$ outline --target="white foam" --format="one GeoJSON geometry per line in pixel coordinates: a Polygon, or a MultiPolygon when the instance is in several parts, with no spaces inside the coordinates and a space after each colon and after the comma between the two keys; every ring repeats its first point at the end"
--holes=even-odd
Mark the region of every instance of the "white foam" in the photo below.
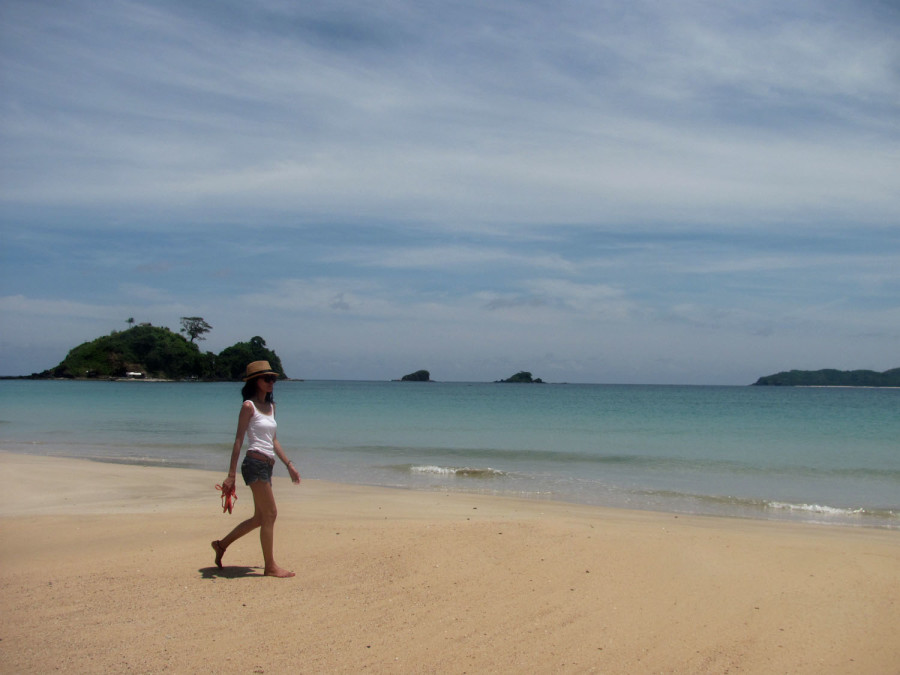
{"type": "Polygon", "coordinates": [[[781,502],[768,502],[767,507],[773,509],[793,511],[799,511],[817,514],[835,516],[862,515],[866,513],[865,509],[861,508],[852,509],[833,507],[825,505],[813,504],[796,504],[781,502]]]}
{"type": "Polygon", "coordinates": [[[454,476],[484,478],[495,477],[505,475],[504,472],[489,467],[485,468],[461,467],[445,467],[434,465],[415,465],[410,467],[411,473],[432,474],[446,476],[454,476]]]}
{"type": "Polygon", "coordinates": [[[414,473],[449,475],[455,473],[455,469],[433,465],[426,465],[424,466],[414,466],[410,467],[410,471],[414,473]]]}

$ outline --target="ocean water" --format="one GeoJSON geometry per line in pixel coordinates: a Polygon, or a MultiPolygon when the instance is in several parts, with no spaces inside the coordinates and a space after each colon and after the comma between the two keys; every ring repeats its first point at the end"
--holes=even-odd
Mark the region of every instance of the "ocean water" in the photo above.
{"type": "MultiPolygon", "coordinates": [[[[900,389],[586,385],[578,384],[519,385],[484,383],[429,383],[308,381],[277,383],[279,439],[306,478],[417,489],[463,491],[672,512],[900,528],[900,389]]],[[[89,458],[96,460],[226,470],[241,402],[239,383],[0,381],[0,450],[89,458]]]]}

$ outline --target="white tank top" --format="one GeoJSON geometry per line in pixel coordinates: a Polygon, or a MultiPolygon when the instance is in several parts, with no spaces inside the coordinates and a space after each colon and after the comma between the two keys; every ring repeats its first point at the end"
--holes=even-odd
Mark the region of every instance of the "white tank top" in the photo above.
{"type": "Polygon", "coordinates": [[[248,451],[251,450],[264,454],[273,460],[275,458],[274,445],[274,440],[276,432],[277,424],[274,417],[274,405],[272,408],[272,415],[267,415],[262,413],[256,408],[255,403],[251,402],[253,405],[253,414],[248,425],[247,431],[248,441],[248,451]]]}

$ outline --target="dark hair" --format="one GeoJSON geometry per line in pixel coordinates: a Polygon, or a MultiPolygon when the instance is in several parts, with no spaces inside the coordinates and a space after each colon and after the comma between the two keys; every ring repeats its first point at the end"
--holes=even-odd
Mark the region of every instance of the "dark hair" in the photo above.
{"type": "MultiPolygon", "coordinates": [[[[241,391],[242,396],[244,401],[252,399],[255,397],[257,390],[257,381],[261,378],[255,377],[245,383],[241,391]]],[[[272,391],[266,394],[266,402],[273,403],[274,399],[272,391]]]]}

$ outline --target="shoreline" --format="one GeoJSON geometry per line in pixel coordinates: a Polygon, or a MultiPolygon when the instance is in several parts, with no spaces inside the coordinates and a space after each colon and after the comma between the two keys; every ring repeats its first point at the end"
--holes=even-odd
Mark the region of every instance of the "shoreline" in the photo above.
{"type": "MultiPolygon", "coordinates": [[[[358,482],[321,478],[314,481],[367,488],[433,493],[448,492],[461,495],[478,495],[503,499],[522,500],[539,504],[556,504],[592,508],[654,513],[667,516],[706,517],[776,523],[793,523],[820,527],[861,528],[900,532],[900,517],[894,510],[876,510],[852,507],[837,507],[825,504],[786,502],[782,500],[767,501],[710,495],[681,495],[685,499],[696,501],[693,507],[679,507],[675,504],[649,503],[645,505],[623,504],[612,501],[597,501],[580,500],[571,495],[547,492],[523,492],[511,489],[496,488],[492,489],[464,486],[423,486],[370,482],[358,482]],[[709,504],[719,504],[717,508],[709,504]]],[[[157,468],[165,470],[211,471],[215,475],[216,471],[203,466],[175,463],[165,459],[151,462],[144,458],[101,456],[87,456],[76,454],[38,454],[27,451],[19,451],[0,445],[0,457],[4,454],[79,460],[114,465],[157,468]]]]}
{"type": "Polygon", "coordinates": [[[276,558],[299,576],[286,581],[262,577],[258,538],[247,536],[227,551],[224,570],[215,569],[210,544],[252,511],[250,490],[240,483],[235,514],[223,514],[215,487],[220,472],[117,464],[0,452],[4,474],[15,477],[0,496],[0,578],[5,610],[0,617],[0,639],[17,648],[0,650],[0,671],[36,673],[58,668],[66,671],[295,672],[689,672],[896,673],[900,659],[894,628],[900,623],[900,533],[893,531],[649,512],[451,492],[431,492],[308,481],[294,487],[282,476],[273,481],[279,508],[276,536],[276,558]],[[247,639],[251,626],[261,639],[247,639]]]}
{"type": "MultiPolygon", "coordinates": [[[[543,508],[568,508],[627,514],[642,514],[663,518],[687,519],[696,518],[749,523],[794,525],[802,527],[895,532],[900,536],[900,528],[868,523],[813,520],[796,517],[781,518],[670,510],[612,505],[574,501],[541,494],[525,494],[500,490],[480,490],[455,487],[422,487],[368,483],[345,482],[318,478],[303,478],[304,484],[331,486],[345,490],[380,491],[417,494],[423,496],[442,494],[464,499],[469,498],[515,502],[539,510],[543,508]]],[[[0,466],[23,464],[28,466],[48,462],[48,466],[73,462],[73,466],[107,466],[109,470],[96,470],[104,478],[119,474],[112,467],[150,472],[185,472],[207,475],[217,483],[222,479],[222,472],[201,467],[171,464],[163,462],[151,463],[139,459],[40,454],[16,451],[0,447],[0,466]]],[[[53,513],[62,506],[57,502],[43,508],[53,513]]],[[[4,500],[0,495],[0,518],[5,517],[4,500]]],[[[287,481],[286,477],[276,473],[272,481],[287,481]]],[[[66,491],[66,485],[55,485],[54,490],[66,491]]],[[[164,503],[158,503],[153,509],[165,509],[164,503]]],[[[75,505],[67,499],[66,511],[75,505]]],[[[238,475],[238,486],[244,488],[242,480],[238,475]]],[[[247,498],[252,497],[247,488],[247,498]]],[[[128,509],[137,508],[134,503],[128,509]]],[[[165,473],[158,476],[166,478],[165,473]]],[[[118,508],[125,508],[123,503],[118,508]]]]}
{"type": "MultiPolygon", "coordinates": [[[[794,523],[821,527],[866,528],[900,532],[900,518],[895,511],[832,506],[825,504],[785,502],[781,500],[767,501],[710,495],[682,495],[682,499],[695,501],[693,508],[657,502],[640,505],[632,504],[624,505],[613,500],[580,500],[574,495],[552,492],[524,492],[513,489],[493,488],[477,488],[465,485],[422,486],[387,483],[343,481],[330,478],[315,479],[327,483],[367,488],[409,491],[426,493],[447,492],[463,495],[479,495],[501,499],[523,500],[528,502],[566,505],[593,508],[655,513],[668,516],[707,517],[777,523],[794,523]]],[[[211,471],[215,475],[216,471],[206,467],[173,462],[167,459],[151,462],[145,457],[88,456],[76,454],[44,454],[15,450],[0,444],[0,457],[4,453],[15,455],[81,460],[103,464],[156,468],[167,470],[211,471]]]]}

